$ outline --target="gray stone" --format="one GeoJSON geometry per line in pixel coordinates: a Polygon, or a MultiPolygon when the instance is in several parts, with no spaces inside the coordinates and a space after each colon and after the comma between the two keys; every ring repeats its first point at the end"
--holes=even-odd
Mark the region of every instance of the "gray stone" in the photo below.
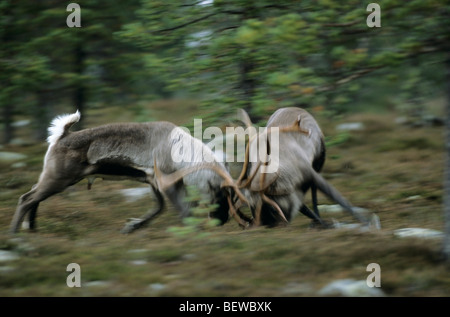
{"type": "Polygon", "coordinates": [[[357,297],[382,297],[386,296],[384,292],[378,287],[369,287],[365,280],[341,279],[330,283],[321,289],[318,293],[318,295],[325,296],[334,296],[357,297]]]}
{"type": "Polygon", "coordinates": [[[132,260],[134,261],[130,261],[130,263],[137,266],[144,265],[148,263],[146,260],[132,260]]]}
{"type": "Polygon", "coordinates": [[[27,158],[27,156],[23,154],[19,153],[11,152],[2,151],[4,152],[0,152],[0,162],[12,162],[22,160],[27,158]]]}
{"type": "Polygon", "coordinates": [[[12,126],[17,128],[26,126],[30,124],[31,120],[26,119],[24,120],[20,120],[16,121],[11,124],[12,126]]]}
{"type": "Polygon", "coordinates": [[[431,229],[421,228],[404,228],[400,229],[394,230],[394,235],[401,238],[409,237],[413,237],[429,239],[439,239],[444,237],[444,233],[440,231],[431,229]]]}
{"type": "MultiPolygon", "coordinates": [[[[345,212],[345,210],[342,206],[338,204],[333,204],[335,205],[318,205],[319,212],[330,213],[336,213],[345,212]]],[[[367,209],[359,207],[353,207],[353,210],[356,212],[361,214],[362,213],[368,214],[370,211],[367,209]]]]}
{"type": "Polygon", "coordinates": [[[365,129],[364,124],[360,122],[353,122],[351,123],[343,123],[336,126],[336,130],[341,131],[360,131],[365,129]]]}
{"type": "Polygon", "coordinates": [[[149,195],[151,192],[151,188],[149,187],[136,187],[138,188],[134,188],[124,189],[120,190],[120,193],[125,197],[127,202],[134,202],[140,200],[140,199],[150,197],[149,195]]]}
{"type": "Polygon", "coordinates": [[[95,281],[92,281],[83,283],[82,281],[81,285],[83,286],[88,287],[105,287],[110,286],[111,282],[107,281],[104,281],[99,280],[95,281]]]}
{"type": "Polygon", "coordinates": [[[24,162],[17,162],[13,164],[12,163],[11,168],[17,169],[26,167],[26,163],[24,162]]]}
{"type": "Polygon", "coordinates": [[[161,283],[153,283],[149,285],[149,288],[153,291],[160,291],[165,289],[166,287],[166,285],[161,283]]]}
{"type": "Polygon", "coordinates": [[[198,257],[194,254],[190,253],[191,254],[186,254],[182,256],[182,259],[185,260],[189,261],[194,260],[198,259],[196,258],[198,257]]]}
{"type": "Polygon", "coordinates": [[[144,253],[150,250],[146,249],[132,249],[127,251],[129,253],[144,253]]]}
{"type": "Polygon", "coordinates": [[[344,211],[344,208],[341,206],[337,204],[333,205],[319,205],[317,206],[319,210],[320,213],[340,213],[344,211]]]}
{"type": "Polygon", "coordinates": [[[11,251],[4,250],[0,250],[0,262],[3,262],[15,260],[19,258],[19,256],[15,253],[11,251]]]}

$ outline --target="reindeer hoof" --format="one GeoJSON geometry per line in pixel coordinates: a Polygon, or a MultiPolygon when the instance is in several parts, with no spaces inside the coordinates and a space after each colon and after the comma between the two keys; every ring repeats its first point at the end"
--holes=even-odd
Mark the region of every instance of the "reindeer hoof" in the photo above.
{"type": "Polygon", "coordinates": [[[328,221],[324,221],[320,222],[316,220],[312,220],[309,227],[315,229],[329,229],[334,228],[334,224],[328,221]]]}
{"type": "Polygon", "coordinates": [[[138,218],[129,218],[128,221],[123,228],[122,227],[121,233],[126,234],[128,234],[132,232],[141,227],[142,223],[142,219],[138,218]]]}

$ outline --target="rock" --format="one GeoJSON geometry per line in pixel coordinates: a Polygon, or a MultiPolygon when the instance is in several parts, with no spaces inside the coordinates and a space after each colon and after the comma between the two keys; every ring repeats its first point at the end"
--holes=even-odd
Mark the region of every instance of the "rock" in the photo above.
{"type": "Polygon", "coordinates": [[[369,287],[364,279],[359,281],[352,279],[343,279],[332,282],[321,289],[318,293],[318,295],[325,296],[335,296],[358,297],[382,297],[386,296],[384,292],[379,288],[375,287],[369,287]]]}
{"type": "Polygon", "coordinates": [[[409,123],[409,119],[407,117],[403,116],[395,118],[395,123],[399,125],[405,125],[409,123]]]}
{"type": "Polygon", "coordinates": [[[360,122],[353,122],[351,123],[343,123],[336,126],[336,130],[341,131],[360,131],[365,129],[364,124],[360,122]]]}
{"type": "Polygon", "coordinates": [[[344,211],[344,208],[341,206],[337,204],[335,205],[319,205],[317,206],[319,210],[320,213],[339,213],[344,211]]]}
{"type": "Polygon", "coordinates": [[[28,157],[24,154],[12,152],[0,152],[0,162],[12,162],[22,160],[26,158],[28,157]]]}
{"type": "Polygon", "coordinates": [[[133,250],[129,250],[126,252],[131,253],[144,253],[150,250],[146,249],[131,249],[133,250]]]}
{"type": "Polygon", "coordinates": [[[17,254],[11,251],[4,250],[0,250],[0,262],[12,261],[17,259],[20,257],[17,254]]]}
{"type": "MultiPolygon", "coordinates": [[[[330,213],[336,213],[345,212],[345,210],[342,206],[338,204],[333,204],[335,205],[318,205],[319,212],[330,213]]],[[[369,212],[369,210],[364,208],[358,207],[353,207],[353,210],[358,213],[363,214],[368,214],[369,212]]]]}
{"type": "Polygon", "coordinates": [[[337,221],[334,218],[333,220],[333,228],[342,229],[357,229],[362,228],[362,225],[358,223],[344,223],[337,221]]]}
{"type": "Polygon", "coordinates": [[[127,202],[135,202],[145,197],[150,197],[151,189],[150,187],[138,187],[136,188],[123,189],[119,192],[125,197],[127,202]]]}
{"type": "Polygon", "coordinates": [[[130,264],[138,266],[147,264],[148,262],[145,260],[132,260],[134,261],[130,261],[130,264]]]}
{"type": "Polygon", "coordinates": [[[107,281],[95,280],[97,281],[93,281],[82,283],[82,286],[89,287],[106,287],[111,285],[111,282],[107,281]]]}
{"type": "Polygon", "coordinates": [[[13,164],[12,163],[11,168],[17,169],[26,167],[26,163],[24,162],[17,162],[13,164]]]}
{"type": "Polygon", "coordinates": [[[22,127],[26,126],[30,124],[31,120],[26,119],[24,120],[19,120],[12,123],[11,125],[16,128],[22,127]]]}
{"type": "Polygon", "coordinates": [[[184,254],[182,257],[182,259],[188,261],[192,261],[197,259],[197,255],[195,254],[190,253],[188,254],[184,254]]]}
{"type": "Polygon", "coordinates": [[[431,229],[421,228],[404,228],[400,229],[394,230],[394,235],[401,238],[409,237],[413,237],[429,239],[439,239],[444,237],[444,233],[440,231],[431,229]]]}
{"type": "Polygon", "coordinates": [[[161,283],[154,283],[149,285],[150,290],[158,292],[156,291],[159,291],[164,290],[166,287],[166,285],[161,283]]]}

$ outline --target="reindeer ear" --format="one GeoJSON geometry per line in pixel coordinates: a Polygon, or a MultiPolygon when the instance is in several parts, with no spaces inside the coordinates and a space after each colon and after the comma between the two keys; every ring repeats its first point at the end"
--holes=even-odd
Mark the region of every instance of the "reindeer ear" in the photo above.
{"type": "Polygon", "coordinates": [[[292,126],[293,129],[305,134],[308,136],[311,136],[311,129],[305,130],[302,129],[300,125],[301,123],[301,114],[299,114],[296,120],[292,126]]]}
{"type": "Polygon", "coordinates": [[[300,127],[301,118],[301,114],[299,114],[296,120],[293,125],[293,127],[298,128],[300,127]]]}

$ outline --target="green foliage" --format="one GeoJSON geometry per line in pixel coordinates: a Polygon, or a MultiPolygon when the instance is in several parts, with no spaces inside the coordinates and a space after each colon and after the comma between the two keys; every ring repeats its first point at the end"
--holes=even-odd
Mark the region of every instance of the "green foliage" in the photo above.
{"type": "Polygon", "coordinates": [[[329,148],[336,146],[338,146],[346,143],[351,137],[350,133],[347,131],[343,131],[339,133],[338,133],[333,136],[327,136],[325,139],[326,147],[329,148]]]}
{"type": "Polygon", "coordinates": [[[173,226],[168,228],[168,232],[169,232],[178,237],[193,236],[199,238],[206,236],[208,234],[203,230],[217,226],[220,222],[218,220],[209,218],[209,213],[213,211],[217,208],[217,204],[210,204],[209,200],[203,197],[197,187],[193,186],[187,186],[187,195],[184,200],[191,205],[190,212],[190,216],[183,218],[183,226],[173,226]]]}
{"type": "Polygon", "coordinates": [[[385,87],[396,78],[402,94],[398,98],[410,98],[419,87],[427,87],[419,93],[429,95],[443,90],[443,63],[449,50],[450,20],[448,16],[450,5],[447,1],[400,1],[386,0],[377,2],[381,8],[381,28],[370,28],[366,25],[367,3],[360,1],[297,1],[291,0],[271,1],[217,0],[207,4],[202,2],[138,0],[111,3],[106,6],[99,0],[80,3],[82,28],[68,28],[65,23],[68,14],[65,1],[43,1],[5,0],[0,3],[0,36],[2,43],[0,54],[0,108],[6,109],[3,121],[9,124],[15,114],[34,115],[45,129],[52,114],[68,103],[73,107],[133,103],[155,98],[165,98],[173,94],[201,99],[201,109],[205,125],[222,122],[235,113],[235,108],[242,107],[259,120],[279,107],[305,104],[334,112],[340,112],[353,108],[355,101],[365,100],[373,87],[385,87]],[[372,74],[376,79],[365,81],[361,79],[372,74]]]}
{"type": "MultiPolygon", "coordinates": [[[[156,68],[170,78],[170,87],[174,90],[186,89],[202,97],[207,120],[220,120],[226,114],[232,114],[235,107],[244,107],[253,115],[266,114],[281,106],[291,106],[308,103],[312,106],[326,107],[330,110],[348,109],[353,100],[364,93],[358,79],[379,69],[389,69],[389,74],[396,73],[394,67],[416,68],[421,66],[405,65],[405,61],[420,53],[431,44],[437,53],[445,51],[444,42],[435,42],[438,38],[448,41],[448,22],[444,13],[449,10],[448,4],[433,1],[428,3],[385,1],[380,2],[382,28],[370,28],[364,23],[367,17],[366,4],[359,1],[336,3],[332,1],[279,1],[275,4],[270,1],[215,1],[207,5],[180,1],[160,2],[144,0],[137,14],[140,20],[124,26],[119,35],[125,40],[132,38],[135,44],[151,53],[156,47],[165,57],[156,68]],[[428,18],[433,11],[433,19],[428,18]]],[[[421,81],[427,78],[420,76],[421,81]]]]}
{"type": "Polygon", "coordinates": [[[9,116],[3,119],[7,125],[15,114],[33,115],[36,119],[36,126],[42,131],[44,136],[50,119],[56,113],[73,111],[78,108],[82,111],[88,106],[99,101],[109,104],[124,103],[125,100],[135,100],[159,91],[161,84],[145,69],[142,54],[132,45],[125,43],[115,35],[124,23],[133,20],[135,12],[139,4],[138,0],[104,6],[102,2],[97,0],[81,3],[81,27],[68,28],[65,21],[70,13],[65,10],[69,2],[61,1],[39,1],[33,2],[19,0],[15,1],[2,1],[0,8],[0,35],[2,46],[0,53],[0,85],[7,88],[0,91],[0,109],[9,108],[9,116]],[[64,108],[65,103],[70,103],[70,109],[64,108]]]}

